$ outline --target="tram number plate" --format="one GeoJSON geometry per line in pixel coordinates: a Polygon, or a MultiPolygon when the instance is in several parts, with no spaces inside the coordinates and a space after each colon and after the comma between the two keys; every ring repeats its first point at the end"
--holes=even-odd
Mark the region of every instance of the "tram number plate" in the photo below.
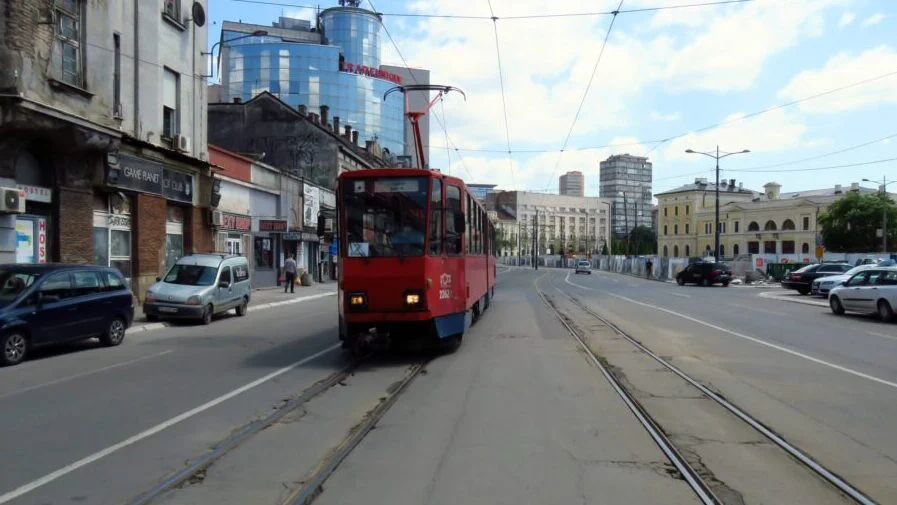
{"type": "Polygon", "coordinates": [[[440,289],[439,294],[439,298],[440,300],[447,299],[451,299],[451,289],[440,289]]]}

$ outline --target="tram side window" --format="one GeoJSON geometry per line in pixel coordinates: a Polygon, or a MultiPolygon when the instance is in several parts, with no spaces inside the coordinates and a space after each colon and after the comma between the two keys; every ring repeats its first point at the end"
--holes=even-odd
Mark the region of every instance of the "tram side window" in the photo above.
{"type": "Polygon", "coordinates": [[[465,254],[472,254],[473,234],[473,211],[469,194],[465,194],[466,202],[466,235],[465,254]]]}
{"type": "Polygon", "coordinates": [[[442,193],[442,185],[440,180],[434,178],[432,181],[430,204],[431,208],[430,219],[429,255],[442,255],[443,214],[442,193]]]}
{"type": "Polygon", "coordinates": [[[445,248],[448,255],[458,255],[462,253],[462,239],[463,233],[464,215],[461,204],[461,192],[459,187],[450,185],[446,186],[446,214],[445,225],[446,229],[445,238],[445,248]]]}

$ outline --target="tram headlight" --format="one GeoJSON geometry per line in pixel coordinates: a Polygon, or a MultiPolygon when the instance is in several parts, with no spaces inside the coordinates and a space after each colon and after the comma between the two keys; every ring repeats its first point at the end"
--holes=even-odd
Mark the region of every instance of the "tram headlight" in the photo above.
{"type": "Polygon", "coordinates": [[[349,298],[349,306],[354,309],[364,309],[367,305],[367,297],[366,293],[360,292],[356,292],[354,293],[350,293],[349,298]]]}
{"type": "Polygon", "coordinates": [[[422,306],[424,300],[422,291],[417,290],[407,290],[404,295],[404,303],[407,308],[418,308],[422,306]]]}

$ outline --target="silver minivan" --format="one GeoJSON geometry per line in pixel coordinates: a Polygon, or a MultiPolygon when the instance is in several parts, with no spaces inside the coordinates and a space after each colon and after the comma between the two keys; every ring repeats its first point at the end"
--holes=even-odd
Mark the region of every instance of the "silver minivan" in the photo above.
{"type": "Polygon", "coordinates": [[[196,254],[183,257],[161,278],[147,290],[143,306],[143,311],[149,321],[167,318],[199,319],[205,324],[210,324],[214,316],[235,309],[238,316],[245,316],[251,293],[249,267],[247,259],[241,256],[217,254],[196,254]]]}

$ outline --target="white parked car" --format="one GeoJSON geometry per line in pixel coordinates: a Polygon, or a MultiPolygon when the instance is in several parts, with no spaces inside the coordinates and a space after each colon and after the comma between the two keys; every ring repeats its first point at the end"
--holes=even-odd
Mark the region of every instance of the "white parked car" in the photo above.
{"type": "Polygon", "coordinates": [[[591,275],[591,265],[589,261],[585,260],[579,260],[576,265],[575,274],[583,273],[591,275]]]}
{"type": "Polygon", "coordinates": [[[835,287],[830,291],[829,298],[830,308],[834,314],[842,314],[846,311],[866,313],[877,313],[882,320],[889,321],[894,318],[894,310],[897,305],[897,267],[876,267],[859,272],[840,285],[835,287]]]}
{"type": "Polygon", "coordinates": [[[875,268],[879,265],[872,264],[864,264],[855,267],[842,274],[832,275],[818,278],[813,281],[811,285],[811,294],[815,296],[822,296],[827,297],[832,288],[839,286],[856,274],[860,272],[875,268]]]}

